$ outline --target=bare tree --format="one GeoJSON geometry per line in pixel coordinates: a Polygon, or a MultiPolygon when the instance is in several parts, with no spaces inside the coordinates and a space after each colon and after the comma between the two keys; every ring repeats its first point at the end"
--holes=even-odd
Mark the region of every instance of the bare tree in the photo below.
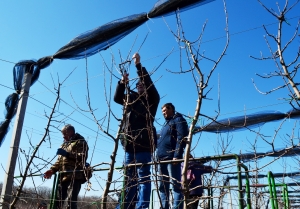
{"type": "Polygon", "coordinates": [[[293,106],[299,107],[300,92],[299,91],[299,83],[296,79],[300,65],[298,61],[300,56],[300,48],[298,45],[298,51],[295,52],[293,57],[284,55],[293,44],[296,44],[299,28],[300,20],[298,20],[294,33],[290,35],[290,39],[284,43],[283,41],[284,25],[288,25],[288,14],[299,2],[299,0],[295,1],[290,7],[288,2],[290,1],[286,0],[284,7],[281,9],[278,3],[276,3],[278,11],[273,10],[272,8],[268,8],[259,0],[258,1],[264,9],[278,21],[277,34],[269,31],[265,25],[262,25],[266,33],[264,37],[266,43],[270,53],[270,55],[266,56],[261,53],[260,57],[249,56],[258,60],[273,60],[276,66],[276,70],[264,75],[258,74],[256,75],[262,78],[267,79],[278,77],[282,78],[283,82],[283,85],[279,85],[265,92],[260,91],[253,80],[253,83],[258,92],[266,95],[278,90],[285,88],[289,91],[290,103],[293,106]]]}
{"type": "MultiPolygon", "coordinates": [[[[264,95],[270,94],[281,89],[287,89],[289,99],[287,99],[293,108],[299,108],[299,100],[300,96],[299,87],[299,83],[297,80],[297,76],[299,68],[299,62],[300,50],[299,43],[297,46],[297,38],[299,35],[299,26],[300,22],[299,18],[294,30],[291,34],[286,33],[284,29],[286,26],[291,27],[288,15],[291,10],[294,9],[299,2],[299,0],[295,1],[290,5],[288,0],[285,1],[285,3],[282,8],[277,1],[276,6],[277,9],[269,8],[260,0],[258,0],[259,4],[272,16],[276,19],[278,25],[276,31],[272,31],[263,25],[264,30],[266,34],[264,38],[270,55],[264,55],[262,52],[260,57],[250,56],[251,58],[262,61],[270,60],[273,61],[276,67],[274,71],[263,75],[260,73],[255,74],[260,78],[267,79],[272,79],[276,81],[283,80],[283,85],[276,82],[274,87],[267,91],[261,91],[252,78],[254,86],[258,92],[264,95]],[[294,47],[296,47],[297,51],[292,51],[294,47]]],[[[267,166],[282,158],[282,157],[296,146],[294,140],[298,138],[295,133],[295,130],[297,133],[296,125],[292,126],[291,134],[284,133],[282,137],[280,132],[286,120],[285,118],[278,126],[270,140],[266,140],[268,136],[259,132],[256,136],[263,140],[272,147],[273,152],[275,152],[275,139],[283,139],[283,142],[289,147],[280,155],[272,160],[266,165],[258,165],[256,158],[255,161],[255,166],[252,171],[255,173],[253,180],[253,184],[258,184],[259,180],[258,176],[260,171],[267,166]]],[[[255,201],[255,208],[260,208],[264,204],[268,205],[269,199],[265,199],[261,189],[254,187],[255,201]]],[[[249,142],[252,144],[254,152],[256,153],[256,144],[249,142]]],[[[286,165],[282,166],[286,168],[286,165]]]]}
{"type": "Polygon", "coordinates": [[[187,205],[189,197],[189,187],[186,176],[189,160],[189,155],[191,148],[193,137],[193,131],[200,117],[204,117],[211,118],[201,113],[201,108],[203,103],[207,96],[210,91],[209,84],[210,79],[220,62],[224,56],[228,47],[229,41],[228,19],[225,1],[223,1],[224,5],[225,21],[225,32],[227,37],[224,48],[217,59],[213,59],[206,56],[200,52],[203,34],[204,34],[207,22],[205,22],[202,28],[202,30],[199,36],[195,41],[191,41],[186,38],[185,33],[181,21],[179,13],[177,13],[177,28],[178,32],[176,33],[170,29],[172,33],[178,41],[179,45],[179,49],[184,51],[187,57],[187,61],[190,67],[187,71],[181,68],[180,72],[171,72],[174,73],[190,73],[194,82],[195,88],[197,93],[196,98],[197,100],[195,109],[189,129],[189,133],[185,140],[186,144],[183,169],[182,172],[182,184],[184,196],[184,208],[187,208],[187,205]],[[201,60],[206,60],[211,62],[212,66],[209,72],[206,74],[203,72],[208,70],[201,67],[201,60]]]}
{"type": "MultiPolygon", "coordinates": [[[[111,120],[111,115],[116,118],[116,117],[111,109],[111,88],[113,71],[112,71],[108,68],[109,73],[110,73],[109,87],[109,91],[108,93],[105,87],[105,98],[107,105],[108,109],[107,113],[101,120],[97,119],[97,118],[92,107],[92,102],[90,96],[89,84],[88,75],[88,68],[86,68],[86,78],[87,96],[86,100],[87,102],[88,110],[87,110],[92,116],[100,131],[101,131],[114,141],[114,147],[111,155],[110,156],[111,160],[109,164],[109,170],[107,174],[107,177],[104,189],[101,200],[103,204],[100,206],[104,209],[108,207],[109,194],[111,185],[113,180],[113,176],[115,169],[115,167],[116,157],[119,145],[119,140],[121,133],[121,129],[123,125],[123,122],[126,116],[126,112],[124,111],[123,113],[122,120],[118,120],[120,121],[119,129],[118,129],[116,137],[113,136],[109,131],[110,124],[111,120]],[[105,127],[103,123],[107,122],[105,127]]],[[[104,85],[106,84],[106,80],[104,80],[104,85]]],[[[104,62],[106,66],[107,68],[106,62],[104,62]]],[[[87,58],[86,61],[87,63],[87,58]]]]}

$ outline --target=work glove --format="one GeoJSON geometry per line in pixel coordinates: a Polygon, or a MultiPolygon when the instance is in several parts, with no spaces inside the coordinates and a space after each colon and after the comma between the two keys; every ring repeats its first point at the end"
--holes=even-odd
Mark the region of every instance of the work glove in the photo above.
{"type": "Polygon", "coordinates": [[[58,149],[56,154],[59,155],[66,157],[70,156],[69,155],[69,153],[68,152],[61,148],[58,149]]]}
{"type": "Polygon", "coordinates": [[[45,178],[46,179],[50,179],[53,174],[53,171],[51,170],[49,170],[47,171],[43,174],[44,179],[45,178]]]}

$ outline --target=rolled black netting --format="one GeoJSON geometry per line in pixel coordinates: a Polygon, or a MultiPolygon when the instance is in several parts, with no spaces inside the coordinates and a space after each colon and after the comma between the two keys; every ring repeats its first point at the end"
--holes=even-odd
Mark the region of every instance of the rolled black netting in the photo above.
{"type": "Polygon", "coordinates": [[[265,152],[256,153],[252,152],[253,153],[247,153],[239,154],[240,159],[246,161],[254,159],[262,158],[267,156],[268,157],[288,157],[299,156],[300,152],[300,148],[299,146],[295,146],[295,147],[282,148],[278,148],[274,150],[272,150],[265,152]]]}
{"type": "Polygon", "coordinates": [[[149,19],[147,18],[157,17],[169,14],[179,9],[182,11],[184,11],[210,2],[214,0],[159,0],[148,14],[146,13],[137,14],[115,20],[106,24],[84,33],[78,36],[72,40],[66,45],[59,49],[53,56],[53,58],[62,59],[79,59],[83,58],[88,57],[108,48],[113,45],[120,40],[130,33],[139,26],[144,23],[149,19]]]}
{"type": "MultiPolygon", "coordinates": [[[[66,45],[60,48],[54,55],[41,58],[36,62],[34,61],[24,61],[17,64],[14,68],[13,74],[14,78],[14,87],[18,94],[20,93],[24,74],[24,71],[20,70],[16,70],[14,69],[24,65],[35,65],[32,69],[32,80],[31,85],[39,78],[40,70],[47,67],[52,63],[53,59],[79,59],[88,57],[108,48],[130,33],[139,26],[148,20],[149,17],[156,17],[168,14],[179,9],[182,11],[213,1],[211,0],[158,0],[148,15],[144,11],[144,13],[133,15],[112,21],[104,25],[83,33],[72,40],[66,45]]],[[[0,142],[1,144],[5,136],[9,127],[10,119],[0,123],[0,142]]]]}
{"type": "Polygon", "coordinates": [[[13,70],[14,86],[16,91],[19,92],[20,92],[22,87],[24,74],[27,72],[28,72],[33,75],[32,76],[31,80],[31,84],[32,86],[39,77],[40,72],[40,68],[37,65],[36,61],[32,60],[25,60],[19,62],[15,65],[13,70]]]}
{"type": "Polygon", "coordinates": [[[248,115],[238,116],[220,120],[215,121],[201,127],[199,127],[199,126],[195,128],[194,133],[197,133],[202,131],[207,132],[222,133],[226,132],[241,131],[243,130],[255,128],[260,126],[268,122],[271,122],[283,119],[287,117],[292,119],[296,119],[300,117],[300,110],[298,109],[294,109],[286,113],[282,113],[277,111],[268,111],[260,112],[248,115]]]}
{"type": "MultiPolygon", "coordinates": [[[[300,154],[300,146],[296,146],[294,147],[282,148],[278,148],[273,151],[274,150],[272,150],[265,152],[253,152],[238,154],[228,153],[223,156],[229,155],[228,156],[232,155],[236,155],[241,161],[246,162],[266,157],[292,157],[299,156],[300,154]]],[[[225,158],[221,160],[231,160],[234,158],[229,158],[227,159],[225,158]]]]}
{"type": "Polygon", "coordinates": [[[25,73],[23,69],[22,71],[18,66],[20,66],[18,62],[14,67],[13,70],[13,76],[14,88],[17,92],[19,94],[22,88],[22,84],[24,73],[25,73]]]}
{"type": "Polygon", "coordinates": [[[298,172],[296,172],[288,176],[290,178],[294,180],[299,182],[300,180],[300,173],[298,172]]]}
{"type": "Polygon", "coordinates": [[[37,65],[40,70],[45,68],[49,66],[53,61],[53,57],[51,56],[48,56],[41,58],[37,61],[37,65]]]}
{"type": "Polygon", "coordinates": [[[296,119],[300,118],[300,109],[296,108],[293,109],[286,113],[287,117],[294,119],[296,119]]]}
{"type": "Polygon", "coordinates": [[[140,14],[132,15],[127,17],[116,20],[94,29],[90,31],[84,33],[78,36],[72,40],[66,45],[59,49],[53,57],[60,59],[79,59],[91,56],[100,51],[106,49],[116,43],[135,29],[142,24],[147,21],[147,13],[142,13],[140,14]]]}
{"type": "Polygon", "coordinates": [[[148,15],[151,18],[155,18],[155,17],[171,15],[171,13],[175,12],[179,8],[181,12],[210,2],[215,1],[213,0],[159,0],[149,12],[148,15]]]}
{"type": "Polygon", "coordinates": [[[264,157],[264,153],[256,153],[252,152],[250,153],[246,153],[240,154],[238,155],[241,161],[242,160],[244,162],[250,161],[251,160],[260,158],[264,157]]]}
{"type": "Polygon", "coordinates": [[[6,112],[5,115],[5,121],[1,122],[0,123],[0,146],[1,146],[4,140],[4,138],[7,133],[9,129],[9,125],[11,120],[15,114],[16,108],[17,108],[18,100],[19,98],[17,93],[14,93],[10,95],[6,98],[5,105],[6,112]]]}
{"type": "Polygon", "coordinates": [[[31,86],[38,80],[40,73],[40,68],[36,65],[35,64],[32,74],[31,82],[30,86],[31,86]]]}
{"type": "Polygon", "coordinates": [[[283,148],[274,149],[276,150],[272,151],[274,150],[271,150],[267,152],[266,153],[267,156],[272,157],[284,157],[299,156],[300,154],[300,147],[298,146],[295,147],[283,148]]]}
{"type": "MultiPolygon", "coordinates": [[[[280,178],[287,177],[295,179],[298,179],[299,181],[300,173],[300,172],[291,172],[289,173],[273,173],[273,177],[276,178],[280,178]]],[[[268,174],[256,174],[254,175],[248,175],[248,177],[253,178],[264,178],[268,177],[268,174]]],[[[237,179],[240,177],[236,176],[228,176],[227,179],[237,179]]],[[[243,175],[241,175],[242,180],[243,179],[247,178],[247,176],[243,175]]],[[[299,192],[298,190],[297,192],[299,192]]]]}
{"type": "Polygon", "coordinates": [[[19,97],[17,93],[13,93],[7,97],[5,103],[6,111],[5,116],[6,114],[6,118],[12,118],[15,114],[19,98],[19,97]]]}
{"type": "Polygon", "coordinates": [[[233,153],[228,153],[216,156],[205,156],[200,158],[201,160],[199,161],[204,162],[208,162],[217,159],[221,158],[223,160],[221,161],[233,160],[237,160],[237,158],[242,161],[244,162],[265,157],[265,153],[256,153],[252,152],[250,153],[237,154],[233,153]]]}

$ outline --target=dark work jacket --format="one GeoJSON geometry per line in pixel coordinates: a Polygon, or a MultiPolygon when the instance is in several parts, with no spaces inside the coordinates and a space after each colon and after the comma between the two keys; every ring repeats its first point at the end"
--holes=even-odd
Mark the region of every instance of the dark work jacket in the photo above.
{"type": "MultiPolygon", "coordinates": [[[[210,166],[206,166],[199,163],[198,162],[190,161],[188,165],[188,170],[192,170],[191,171],[193,174],[194,178],[190,180],[189,185],[190,196],[198,196],[198,197],[202,196],[203,192],[203,187],[200,186],[204,185],[202,183],[202,175],[206,173],[211,173],[213,170],[214,169],[210,166]]],[[[183,163],[182,166],[183,168],[183,163]]]]}
{"type": "Polygon", "coordinates": [[[182,116],[181,114],[177,113],[171,118],[167,118],[165,123],[161,130],[160,136],[158,140],[157,147],[157,156],[159,160],[170,160],[174,158],[181,159],[182,159],[184,149],[186,144],[184,140],[183,140],[188,134],[188,126],[186,121],[182,116]]]}
{"type": "MultiPolygon", "coordinates": [[[[160,99],[158,92],[153,83],[148,73],[144,67],[143,68],[140,63],[136,65],[137,73],[145,88],[146,92],[140,95],[136,92],[131,91],[129,96],[129,100],[126,111],[127,115],[126,119],[123,122],[123,129],[124,137],[126,142],[124,146],[126,152],[154,152],[156,145],[156,131],[153,125],[154,120],[160,99]]],[[[124,105],[126,100],[125,89],[125,84],[120,83],[120,80],[117,85],[114,97],[114,101],[119,104],[124,105]]]]}

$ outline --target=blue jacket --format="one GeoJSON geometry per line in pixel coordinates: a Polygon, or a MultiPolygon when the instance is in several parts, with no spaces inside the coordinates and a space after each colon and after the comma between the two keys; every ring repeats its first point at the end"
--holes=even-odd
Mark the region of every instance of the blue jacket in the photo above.
{"type": "Polygon", "coordinates": [[[174,158],[181,159],[182,159],[184,149],[186,144],[184,140],[183,140],[188,134],[188,126],[186,121],[182,116],[181,114],[177,113],[171,118],[167,118],[165,123],[162,129],[161,128],[160,138],[158,139],[157,146],[157,154],[158,160],[170,160],[174,158]]]}

